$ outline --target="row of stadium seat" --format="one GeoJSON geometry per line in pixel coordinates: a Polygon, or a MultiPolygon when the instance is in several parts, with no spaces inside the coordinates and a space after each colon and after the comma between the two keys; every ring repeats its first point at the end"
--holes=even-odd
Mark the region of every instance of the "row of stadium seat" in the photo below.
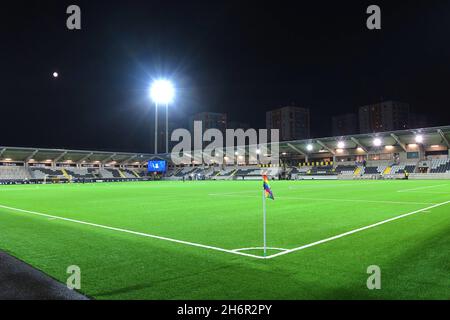
{"type": "Polygon", "coordinates": [[[6,166],[0,166],[0,180],[21,180],[30,179],[31,177],[30,173],[24,167],[6,166]]]}
{"type": "Polygon", "coordinates": [[[114,178],[118,179],[125,178],[131,178],[135,179],[141,176],[129,169],[105,168],[76,168],[72,167],[68,168],[32,167],[27,168],[22,166],[0,166],[0,180],[26,180],[35,179],[42,180],[49,176],[70,177],[78,179],[90,179],[101,178],[110,179],[114,178]]]}
{"type": "Polygon", "coordinates": [[[450,172],[450,159],[436,159],[432,161],[430,173],[446,173],[450,172]]]}

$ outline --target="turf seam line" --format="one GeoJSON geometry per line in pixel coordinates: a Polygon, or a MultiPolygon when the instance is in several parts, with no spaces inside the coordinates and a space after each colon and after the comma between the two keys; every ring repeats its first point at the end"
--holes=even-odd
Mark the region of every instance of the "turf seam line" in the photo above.
{"type": "Polygon", "coordinates": [[[151,238],[182,244],[190,246],[213,250],[243,256],[255,258],[260,259],[264,259],[264,257],[231,250],[202,244],[159,236],[140,232],[119,228],[102,225],[68,218],[61,217],[33,211],[17,208],[0,205],[0,207],[8,210],[31,214],[34,215],[60,220],[91,226],[104,229],[126,233],[151,238]]]}
{"type": "Polygon", "coordinates": [[[429,210],[450,203],[450,200],[438,204],[414,211],[407,213],[391,218],[382,221],[363,227],[346,232],[335,236],[331,237],[315,242],[305,245],[272,255],[266,257],[266,259],[270,259],[298,251],[311,247],[324,243],[338,239],[352,234],[359,232],[385,224],[408,216],[429,210]]]}

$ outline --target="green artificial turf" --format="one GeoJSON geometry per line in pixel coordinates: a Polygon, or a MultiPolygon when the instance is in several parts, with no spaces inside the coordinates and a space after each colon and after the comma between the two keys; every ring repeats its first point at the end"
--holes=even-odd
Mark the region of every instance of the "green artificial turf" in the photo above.
{"type": "MultiPolygon", "coordinates": [[[[82,275],[81,292],[97,299],[450,299],[450,207],[450,203],[318,245],[270,259],[262,259],[131,234],[0,207],[0,248],[65,283],[68,276],[66,270],[69,265],[79,265],[82,275]],[[367,290],[367,267],[377,264],[381,269],[382,290],[367,290]]],[[[0,186],[0,205],[122,229],[231,250],[262,246],[262,182],[238,181],[140,182],[132,183],[0,186]]],[[[268,247],[291,249],[450,200],[450,181],[275,181],[271,182],[276,201],[267,201],[267,229],[268,247]]],[[[248,250],[243,252],[261,257],[263,250],[248,250]]],[[[269,250],[269,256],[280,251],[269,250]]]]}

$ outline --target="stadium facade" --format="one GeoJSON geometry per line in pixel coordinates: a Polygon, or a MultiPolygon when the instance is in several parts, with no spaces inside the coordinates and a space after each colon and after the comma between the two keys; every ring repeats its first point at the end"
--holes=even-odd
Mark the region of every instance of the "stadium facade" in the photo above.
{"type": "MultiPolygon", "coordinates": [[[[172,164],[170,154],[131,153],[98,151],[8,147],[0,147],[0,184],[66,182],[136,181],[158,178],[172,180],[189,179],[244,180],[259,179],[262,173],[267,174],[275,179],[450,179],[450,126],[354,135],[279,142],[280,165],[260,165],[257,160],[249,161],[226,161],[221,165],[210,163],[202,163],[191,156],[189,162],[176,166],[172,164]],[[146,169],[149,160],[166,160],[169,164],[167,172],[163,175],[149,174],[146,169]]],[[[248,157],[248,153],[242,151],[240,157],[248,157]]]]}

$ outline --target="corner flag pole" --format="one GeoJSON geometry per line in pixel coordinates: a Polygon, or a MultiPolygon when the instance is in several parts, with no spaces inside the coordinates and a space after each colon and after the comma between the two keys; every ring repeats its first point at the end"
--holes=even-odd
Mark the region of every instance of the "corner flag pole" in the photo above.
{"type": "Polygon", "coordinates": [[[263,234],[264,252],[264,257],[266,257],[267,251],[267,247],[266,230],[266,200],[265,191],[263,188],[263,194],[262,192],[263,198],[263,234]]]}

